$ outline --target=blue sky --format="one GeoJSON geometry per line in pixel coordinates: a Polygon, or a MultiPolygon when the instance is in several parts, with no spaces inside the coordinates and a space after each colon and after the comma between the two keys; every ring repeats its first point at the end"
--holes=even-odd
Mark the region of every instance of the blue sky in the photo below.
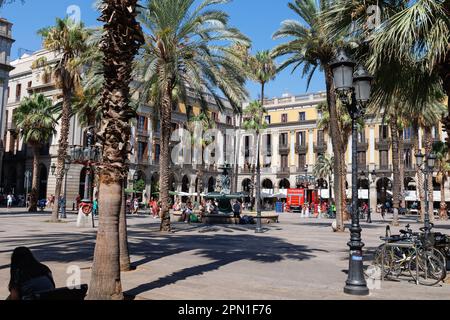
{"type": "MultiPolygon", "coordinates": [[[[93,0],[26,0],[24,4],[19,1],[0,9],[0,15],[14,23],[13,35],[16,40],[12,50],[12,59],[18,58],[19,52],[23,53],[24,49],[34,51],[41,47],[41,39],[35,32],[43,27],[52,25],[57,17],[65,17],[68,8],[72,5],[77,5],[81,10],[81,19],[87,26],[98,25],[97,19],[98,13],[93,7],[93,0]]],[[[299,18],[287,7],[288,0],[235,0],[228,4],[219,7],[229,13],[232,24],[253,40],[253,51],[270,49],[279,42],[272,40],[272,35],[279,27],[282,20],[299,18]]],[[[291,70],[286,70],[278,75],[275,81],[271,82],[266,89],[266,96],[271,97],[281,96],[283,93],[300,94],[306,93],[306,80],[301,78],[300,70],[291,76],[291,70]]],[[[308,92],[324,90],[325,86],[322,74],[317,73],[312,82],[308,92]]],[[[258,98],[260,89],[258,85],[249,82],[248,88],[253,98],[258,98]]]]}

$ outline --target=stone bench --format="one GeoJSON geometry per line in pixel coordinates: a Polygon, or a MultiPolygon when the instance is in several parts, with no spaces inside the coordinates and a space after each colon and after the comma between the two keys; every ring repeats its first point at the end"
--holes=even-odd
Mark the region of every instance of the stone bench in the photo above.
{"type": "MultiPolygon", "coordinates": [[[[279,214],[269,213],[262,213],[261,218],[261,223],[264,224],[279,223],[279,214]]],[[[250,213],[244,213],[240,215],[243,216],[248,216],[253,217],[256,222],[257,214],[258,213],[252,212],[250,213]]]]}
{"type": "Polygon", "coordinates": [[[203,215],[202,223],[207,224],[239,224],[240,222],[238,218],[234,218],[234,215],[222,214],[207,214],[203,215]]]}

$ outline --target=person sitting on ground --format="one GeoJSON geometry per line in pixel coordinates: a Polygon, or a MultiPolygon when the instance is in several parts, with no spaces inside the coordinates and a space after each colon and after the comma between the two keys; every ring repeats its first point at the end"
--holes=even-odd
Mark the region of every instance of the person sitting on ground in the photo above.
{"type": "Polygon", "coordinates": [[[36,293],[55,290],[55,284],[50,269],[42,263],[38,262],[29,249],[25,247],[19,247],[14,250],[11,259],[11,268],[10,272],[11,276],[8,288],[10,292],[10,296],[6,300],[22,300],[26,297],[36,293]]]}

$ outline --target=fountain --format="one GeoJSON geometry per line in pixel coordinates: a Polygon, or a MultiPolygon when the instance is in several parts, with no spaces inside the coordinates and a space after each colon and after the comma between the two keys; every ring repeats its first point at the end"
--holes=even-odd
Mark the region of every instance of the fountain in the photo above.
{"type": "Polygon", "coordinates": [[[238,224],[239,222],[237,218],[234,218],[231,201],[232,200],[242,199],[248,196],[244,193],[231,193],[231,179],[229,173],[231,166],[226,164],[218,169],[222,170],[222,175],[219,176],[216,183],[216,191],[206,194],[205,199],[210,200],[217,201],[219,214],[205,214],[203,217],[203,222],[207,224],[238,224]]]}

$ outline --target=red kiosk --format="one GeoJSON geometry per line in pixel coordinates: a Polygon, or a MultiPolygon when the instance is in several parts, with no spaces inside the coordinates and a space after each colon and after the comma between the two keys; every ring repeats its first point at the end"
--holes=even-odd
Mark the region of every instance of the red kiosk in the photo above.
{"type": "Polygon", "coordinates": [[[317,212],[318,205],[320,200],[318,196],[318,191],[303,188],[299,189],[287,189],[286,211],[291,212],[301,212],[302,208],[305,203],[314,204],[314,212],[317,212]]]}

